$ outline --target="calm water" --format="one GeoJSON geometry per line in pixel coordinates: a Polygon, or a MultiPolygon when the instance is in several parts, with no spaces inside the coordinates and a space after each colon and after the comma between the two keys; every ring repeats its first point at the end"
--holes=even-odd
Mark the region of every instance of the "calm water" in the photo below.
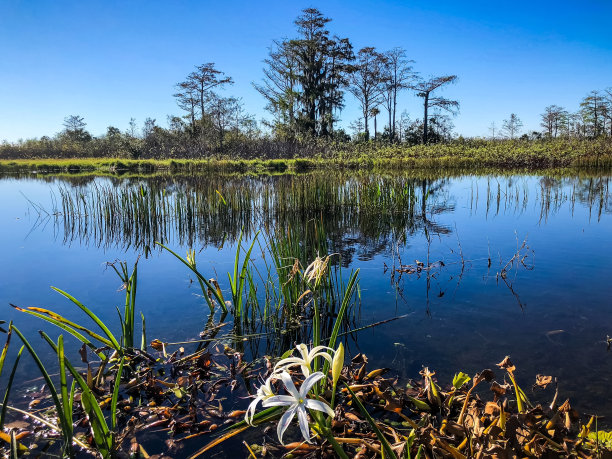
{"type": "MultiPolygon", "coordinates": [[[[208,275],[224,280],[233,262],[234,246],[241,227],[250,240],[256,231],[306,227],[313,218],[320,222],[329,239],[329,251],[340,254],[345,278],[353,268],[360,268],[361,303],[354,327],[398,318],[352,335],[348,342],[351,353],[363,352],[379,365],[394,368],[400,376],[417,378],[423,364],[436,370],[441,382],[447,383],[458,369],[472,374],[511,356],[523,387],[530,388],[537,373],[558,377],[561,399],[569,398],[579,411],[612,417],[609,389],[612,378],[612,352],[607,351],[606,336],[612,334],[612,203],[609,187],[611,174],[586,174],[580,177],[508,176],[414,177],[407,173],[392,176],[320,174],[250,178],[204,177],[158,177],[146,179],[96,178],[0,178],[0,301],[3,320],[12,320],[31,337],[43,324],[10,308],[8,304],[48,307],[70,317],[79,317],[72,306],[49,288],[50,284],[68,291],[110,323],[116,323],[115,307],[124,301],[117,277],[104,263],[118,259],[133,263],[140,254],[138,302],[147,319],[148,337],[172,341],[195,339],[206,323],[208,309],[185,268],[153,245],[159,239],[183,255],[188,247],[199,251],[198,267],[208,275]],[[138,190],[156,210],[139,220],[113,207],[113,194],[138,190]],[[437,262],[431,270],[418,273],[394,273],[394,267],[417,263],[437,262]],[[509,265],[506,280],[496,275],[518,250],[525,263],[509,265]]],[[[19,373],[24,382],[37,376],[32,361],[25,357],[19,373]]],[[[255,358],[271,348],[252,341],[245,350],[255,358]]],[[[262,267],[261,250],[257,247],[254,262],[262,267]]]]}

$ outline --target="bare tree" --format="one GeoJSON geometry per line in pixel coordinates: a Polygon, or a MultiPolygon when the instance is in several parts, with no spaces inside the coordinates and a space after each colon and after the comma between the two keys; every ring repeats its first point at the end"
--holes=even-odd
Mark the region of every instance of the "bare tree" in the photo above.
{"type": "Polygon", "coordinates": [[[523,125],[522,121],[518,117],[516,114],[512,113],[509,118],[503,121],[502,127],[502,131],[505,135],[511,139],[514,139],[521,129],[523,125]]]}
{"type": "MultiPolygon", "coordinates": [[[[207,63],[196,67],[196,71],[189,74],[186,81],[176,85],[183,91],[192,92],[199,105],[201,119],[204,119],[206,112],[205,104],[210,96],[210,91],[214,88],[221,87],[227,84],[233,84],[232,78],[225,76],[224,72],[215,69],[215,63],[207,63]]],[[[174,96],[179,98],[179,104],[184,95],[180,92],[174,96]]],[[[191,100],[186,105],[187,110],[191,111],[191,100]]]]}
{"type": "Polygon", "coordinates": [[[540,124],[544,131],[544,133],[550,137],[557,137],[559,131],[563,129],[566,124],[566,119],[568,115],[567,111],[562,107],[555,105],[546,107],[544,113],[541,114],[541,124],[540,124]]]}
{"type": "Polygon", "coordinates": [[[376,51],[374,47],[365,47],[360,50],[357,55],[357,61],[354,72],[349,75],[350,83],[349,90],[356,98],[360,104],[363,116],[366,138],[369,138],[369,132],[368,121],[372,108],[378,106],[381,102],[384,89],[385,77],[383,70],[383,58],[381,54],[376,51]]]}
{"type": "Polygon", "coordinates": [[[428,141],[428,112],[430,108],[437,108],[441,110],[450,112],[452,115],[456,114],[459,108],[459,102],[441,97],[434,97],[430,94],[436,90],[445,85],[453,83],[457,81],[457,75],[446,75],[448,76],[433,77],[427,80],[421,80],[412,87],[417,91],[417,96],[423,98],[424,102],[423,133],[422,141],[425,145],[428,141]]]}
{"type": "Polygon", "coordinates": [[[493,121],[490,125],[488,129],[491,134],[491,139],[494,140],[496,139],[496,135],[495,137],[496,131],[496,125],[494,121],[493,121]]]}
{"type": "Polygon", "coordinates": [[[386,82],[383,94],[384,104],[389,116],[389,121],[388,119],[390,140],[392,141],[396,140],[396,124],[397,102],[399,92],[410,87],[410,84],[416,76],[411,65],[409,65],[415,61],[407,59],[405,50],[399,47],[396,47],[383,54],[383,70],[386,82]]]}
{"type": "Polygon", "coordinates": [[[580,110],[583,116],[585,123],[585,128],[587,128],[589,133],[592,137],[597,137],[603,133],[603,124],[605,108],[605,100],[603,95],[599,91],[595,90],[589,93],[583,100],[580,105],[581,109],[580,110]]]}
{"type": "Polygon", "coordinates": [[[179,107],[187,112],[189,117],[192,129],[195,128],[196,119],[195,118],[195,111],[198,103],[197,92],[197,87],[194,81],[189,80],[176,84],[178,92],[173,95],[177,99],[177,103],[179,107]]]}
{"type": "Polygon", "coordinates": [[[612,137],[612,87],[611,87],[609,88],[608,88],[604,91],[605,95],[605,102],[606,114],[605,116],[608,122],[609,136],[612,137]]]}

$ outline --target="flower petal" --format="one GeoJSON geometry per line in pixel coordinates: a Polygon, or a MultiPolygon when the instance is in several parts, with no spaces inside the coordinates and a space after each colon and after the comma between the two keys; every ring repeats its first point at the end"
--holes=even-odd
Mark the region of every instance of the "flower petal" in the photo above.
{"type": "Polygon", "coordinates": [[[298,398],[306,398],[307,394],[311,389],[314,384],[324,377],[324,374],[321,372],[316,372],[309,375],[304,381],[300,389],[298,398]]]}
{"type": "Polygon", "coordinates": [[[257,397],[250,403],[246,411],[245,416],[245,422],[250,425],[252,426],[253,425],[252,421],[254,416],[257,403],[262,399],[258,397],[257,397]]]}
{"type": "Polygon", "coordinates": [[[296,346],[297,350],[299,351],[302,356],[303,360],[308,362],[309,358],[309,352],[307,346],[304,344],[300,344],[296,346]]]}
{"type": "Polygon", "coordinates": [[[277,433],[280,443],[284,445],[282,438],[284,433],[289,425],[294,416],[296,410],[298,405],[296,404],[289,408],[282,416],[277,427],[277,433]]]}
{"type": "Polygon", "coordinates": [[[333,354],[335,352],[334,349],[329,347],[320,345],[315,347],[310,351],[310,355],[314,356],[314,355],[319,353],[322,351],[332,351],[333,354]]]}
{"type": "Polygon", "coordinates": [[[288,357],[290,358],[283,359],[278,362],[275,366],[275,368],[285,366],[289,364],[299,363],[304,362],[304,359],[297,357],[288,357]]]}
{"type": "Polygon", "coordinates": [[[281,378],[289,394],[295,398],[295,401],[299,400],[300,396],[300,394],[297,390],[292,380],[290,374],[285,371],[283,371],[280,375],[281,378]]]}
{"type": "Polygon", "coordinates": [[[286,395],[278,395],[276,396],[270,397],[263,400],[262,405],[263,407],[282,406],[289,406],[297,403],[297,401],[294,397],[286,395]]]}
{"type": "Polygon", "coordinates": [[[323,412],[327,414],[333,418],[335,414],[331,407],[325,403],[317,400],[309,399],[304,400],[304,404],[307,408],[323,412]]]}
{"type": "Polygon", "coordinates": [[[306,408],[302,405],[297,405],[297,412],[298,420],[300,428],[302,435],[306,442],[310,443],[310,432],[308,418],[306,411],[306,408]]]}

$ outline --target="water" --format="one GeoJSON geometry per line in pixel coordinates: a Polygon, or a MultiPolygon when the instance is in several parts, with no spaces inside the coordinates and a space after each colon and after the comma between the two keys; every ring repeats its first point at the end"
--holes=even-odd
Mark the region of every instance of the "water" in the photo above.
{"type": "MultiPolygon", "coordinates": [[[[70,318],[81,317],[70,303],[48,288],[51,284],[67,291],[93,309],[106,322],[116,324],[116,309],[124,300],[116,274],[105,266],[106,261],[125,260],[132,264],[140,254],[138,304],[147,319],[148,337],[172,342],[195,339],[206,323],[209,310],[184,267],[154,244],[160,240],[183,256],[188,247],[198,250],[198,268],[211,277],[216,275],[227,290],[226,272],[232,269],[235,242],[242,227],[249,242],[258,230],[302,230],[316,219],[329,237],[329,251],[340,255],[345,278],[352,269],[360,268],[361,305],[352,326],[359,327],[395,319],[348,336],[347,343],[351,353],[364,352],[376,366],[393,368],[401,378],[416,378],[423,365],[436,370],[440,382],[449,382],[457,370],[471,374],[494,365],[509,354],[516,366],[520,385],[530,389],[537,373],[558,377],[560,399],[570,398],[577,410],[612,417],[609,389],[612,378],[612,353],[607,350],[606,337],[612,334],[612,205],[609,173],[549,176],[531,175],[438,176],[434,173],[383,175],[370,174],[317,173],[297,176],[246,177],[54,178],[0,178],[0,205],[0,301],[3,321],[14,320],[26,336],[34,337],[40,327],[57,336],[57,331],[7,305],[47,307],[70,318]],[[121,191],[147,199],[148,214],[143,216],[144,206],[131,217],[115,208],[113,198],[121,191]],[[406,272],[417,266],[417,260],[433,268],[412,273],[394,271],[403,264],[406,272]],[[72,209],[63,207],[72,199],[72,209]]],[[[25,357],[17,375],[25,383],[38,376],[32,361],[25,357]]],[[[248,357],[258,357],[271,348],[250,341],[246,349],[248,357]]],[[[254,264],[263,267],[260,245],[254,251],[254,264]]],[[[49,358],[40,341],[36,343],[44,357],[49,358]]],[[[268,330],[271,342],[279,330],[268,330]]]]}

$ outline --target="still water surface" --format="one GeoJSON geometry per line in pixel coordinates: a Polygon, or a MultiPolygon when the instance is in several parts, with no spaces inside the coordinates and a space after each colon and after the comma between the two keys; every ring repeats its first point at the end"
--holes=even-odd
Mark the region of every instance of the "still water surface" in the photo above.
{"type": "MultiPolygon", "coordinates": [[[[471,374],[494,365],[510,354],[523,387],[530,388],[537,373],[558,377],[561,399],[570,398],[578,411],[611,417],[612,352],[607,350],[606,337],[612,334],[612,200],[609,189],[610,173],[555,177],[537,175],[440,177],[431,175],[319,174],[255,177],[48,178],[0,177],[0,302],[3,320],[12,320],[31,337],[43,324],[14,310],[9,305],[48,307],[71,318],[80,317],[68,302],[49,289],[50,284],[67,291],[94,310],[103,320],[116,324],[116,306],[124,301],[117,277],[104,263],[119,259],[133,263],[140,254],[138,302],[147,319],[147,336],[168,341],[195,340],[207,321],[208,309],[185,268],[153,244],[157,239],[183,255],[188,248],[197,249],[199,270],[224,281],[232,267],[236,239],[242,228],[250,241],[259,229],[264,233],[293,227],[297,232],[314,220],[326,231],[330,252],[340,254],[344,277],[359,267],[361,300],[354,327],[395,319],[352,335],[347,341],[351,353],[364,352],[378,366],[392,367],[403,378],[416,378],[423,365],[435,369],[441,382],[448,382],[457,370],[471,374]],[[148,214],[120,207],[121,194],[139,193],[148,200],[148,214]],[[417,260],[433,268],[414,273],[393,271],[401,265],[417,266],[417,260]],[[521,262],[508,265],[505,280],[498,274],[518,251],[521,262]]],[[[23,359],[19,377],[27,382],[37,375],[31,359],[23,359]]],[[[272,348],[251,341],[245,350],[256,358],[272,348]]],[[[254,249],[254,264],[262,267],[262,249],[254,249]]],[[[270,343],[280,330],[268,330],[270,343]]]]}

